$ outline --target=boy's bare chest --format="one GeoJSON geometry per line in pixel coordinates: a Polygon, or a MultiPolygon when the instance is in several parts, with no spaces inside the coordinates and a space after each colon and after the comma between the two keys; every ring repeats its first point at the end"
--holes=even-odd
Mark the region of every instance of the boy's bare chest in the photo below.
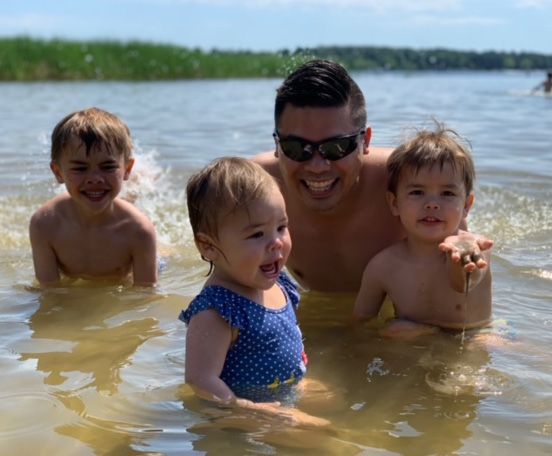
{"type": "Polygon", "coordinates": [[[53,241],[53,245],[60,267],[64,273],[70,276],[89,277],[117,277],[127,275],[131,268],[131,250],[128,238],[121,230],[108,230],[94,229],[92,230],[60,230],[53,241]]]}
{"type": "Polygon", "coordinates": [[[394,304],[396,312],[398,317],[424,323],[438,324],[452,327],[463,324],[466,314],[466,306],[474,295],[470,295],[467,302],[465,294],[458,292],[451,288],[445,265],[427,266],[415,266],[406,264],[396,268],[388,284],[390,291],[389,295],[394,304]]]}

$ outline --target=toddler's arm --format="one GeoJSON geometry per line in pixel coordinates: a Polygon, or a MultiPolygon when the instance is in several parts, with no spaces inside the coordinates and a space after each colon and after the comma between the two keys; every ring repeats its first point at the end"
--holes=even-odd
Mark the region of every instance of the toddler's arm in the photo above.
{"type": "Polygon", "coordinates": [[[447,254],[447,264],[450,282],[453,289],[458,292],[464,292],[466,287],[466,273],[470,273],[470,289],[475,288],[487,274],[490,264],[491,248],[493,245],[493,241],[485,238],[479,238],[468,232],[461,232],[457,235],[448,237],[439,245],[439,249],[447,254]]]}
{"type": "Polygon", "coordinates": [[[354,305],[353,316],[354,320],[359,321],[367,320],[376,316],[386,296],[386,292],[381,282],[378,277],[379,262],[377,256],[368,263],[363,274],[360,288],[354,305]]]}
{"type": "Polygon", "coordinates": [[[230,326],[213,310],[205,310],[192,317],[188,326],[186,342],[186,356],[185,371],[186,381],[199,397],[227,406],[233,406],[254,411],[284,419],[294,425],[324,426],[330,423],[326,420],[309,415],[294,408],[281,407],[278,402],[268,403],[256,403],[249,400],[237,397],[220,377],[228,350],[232,341],[232,332],[230,326]]]}
{"type": "Polygon", "coordinates": [[[186,381],[192,388],[197,395],[205,399],[225,404],[230,404],[236,400],[236,396],[220,377],[228,350],[231,343],[232,333],[229,324],[213,310],[204,310],[191,318],[188,326],[186,340],[186,352],[185,373],[186,381]]]}

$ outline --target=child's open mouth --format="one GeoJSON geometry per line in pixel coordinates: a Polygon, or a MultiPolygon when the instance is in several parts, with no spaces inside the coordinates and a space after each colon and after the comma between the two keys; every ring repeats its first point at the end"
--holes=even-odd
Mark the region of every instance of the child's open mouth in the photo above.
{"type": "Polygon", "coordinates": [[[269,264],[263,265],[260,268],[263,273],[270,278],[273,278],[278,276],[279,270],[278,262],[274,262],[269,264]]]}
{"type": "Polygon", "coordinates": [[[87,198],[93,201],[99,201],[103,199],[104,197],[108,192],[107,190],[103,190],[99,191],[86,191],[82,192],[87,198]]]}

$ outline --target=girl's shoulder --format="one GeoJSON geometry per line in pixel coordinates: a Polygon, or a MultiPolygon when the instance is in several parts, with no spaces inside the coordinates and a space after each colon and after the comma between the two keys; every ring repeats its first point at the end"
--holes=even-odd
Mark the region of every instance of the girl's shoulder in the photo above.
{"type": "Polygon", "coordinates": [[[296,284],[292,280],[286,273],[282,272],[279,276],[277,281],[287,296],[288,300],[291,304],[294,309],[297,309],[299,303],[300,297],[298,289],[296,284]]]}

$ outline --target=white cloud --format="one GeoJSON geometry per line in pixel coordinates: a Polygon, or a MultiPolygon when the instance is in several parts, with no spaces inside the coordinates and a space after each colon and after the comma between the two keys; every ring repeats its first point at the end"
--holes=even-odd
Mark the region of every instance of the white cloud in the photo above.
{"type": "Polygon", "coordinates": [[[515,5],[520,8],[527,9],[543,9],[552,6],[552,0],[516,0],[515,5]]]}
{"type": "Polygon", "coordinates": [[[416,16],[412,18],[412,22],[417,25],[429,26],[453,27],[474,26],[492,26],[501,25],[507,23],[506,19],[498,18],[470,16],[462,17],[453,17],[431,16],[427,15],[425,16],[416,16]]]}
{"type": "Polygon", "coordinates": [[[23,14],[11,15],[4,15],[0,16],[0,28],[4,34],[13,32],[22,33],[51,31],[56,27],[65,21],[59,16],[28,13],[21,13],[23,14]]]}
{"type": "Polygon", "coordinates": [[[250,7],[254,8],[273,7],[322,7],[343,8],[354,7],[363,8],[380,12],[405,11],[445,11],[456,10],[461,4],[463,0],[420,0],[416,1],[408,0],[140,0],[147,3],[166,4],[200,4],[224,6],[250,7]]]}

